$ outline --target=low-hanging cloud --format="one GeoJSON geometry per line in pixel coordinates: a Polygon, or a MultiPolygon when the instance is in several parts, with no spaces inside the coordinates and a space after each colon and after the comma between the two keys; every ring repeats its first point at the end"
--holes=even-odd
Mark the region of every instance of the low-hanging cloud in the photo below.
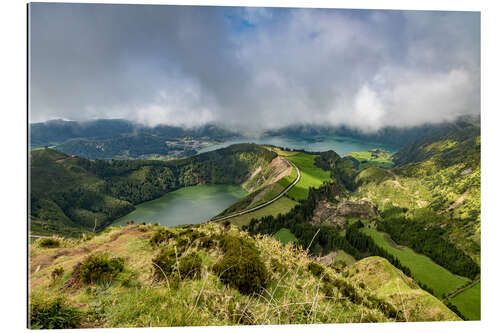
{"type": "Polygon", "coordinates": [[[74,4],[32,4],[30,13],[31,105],[31,121],[59,118],[79,120],[93,118],[124,118],[150,125],[164,124],[192,126],[212,122],[253,130],[273,128],[302,123],[352,126],[367,131],[373,131],[385,126],[410,126],[451,120],[461,115],[478,114],[480,107],[479,13],[463,12],[375,11],[319,9],[153,6],[74,4]]]}

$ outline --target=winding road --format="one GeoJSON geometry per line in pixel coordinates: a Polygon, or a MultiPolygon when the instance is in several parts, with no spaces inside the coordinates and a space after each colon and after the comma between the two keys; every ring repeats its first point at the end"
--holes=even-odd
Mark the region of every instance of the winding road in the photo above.
{"type": "Polygon", "coordinates": [[[300,179],[301,175],[299,168],[292,162],[286,159],[285,160],[285,161],[295,168],[297,172],[297,177],[292,184],[291,184],[278,195],[274,198],[273,199],[255,207],[236,213],[220,218],[207,221],[209,222],[218,222],[249,213],[255,211],[271,204],[276,201],[282,197],[292,188],[297,184],[300,179]]]}

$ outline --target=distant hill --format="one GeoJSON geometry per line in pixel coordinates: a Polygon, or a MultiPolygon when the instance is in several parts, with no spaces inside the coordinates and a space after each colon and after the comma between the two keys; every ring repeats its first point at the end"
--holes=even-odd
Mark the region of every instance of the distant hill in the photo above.
{"type": "Polygon", "coordinates": [[[370,141],[388,144],[398,147],[402,147],[415,141],[421,138],[454,130],[464,124],[473,124],[479,127],[479,116],[463,116],[454,121],[435,124],[426,124],[418,126],[408,127],[384,127],[374,133],[364,132],[359,129],[346,126],[295,125],[265,132],[270,136],[275,136],[284,135],[299,138],[313,138],[318,136],[331,135],[345,136],[366,141],[370,141]]]}
{"type": "Polygon", "coordinates": [[[238,137],[238,134],[213,124],[207,124],[202,126],[189,128],[161,125],[150,127],[123,119],[96,119],[98,120],[80,121],[51,120],[46,122],[30,124],[30,147],[35,148],[42,148],[47,145],[67,154],[72,154],[91,159],[136,158],[141,158],[150,155],[174,155],[178,157],[186,157],[196,154],[195,146],[186,140],[195,140],[202,143],[209,142],[219,142],[238,137]]]}
{"type": "Polygon", "coordinates": [[[254,144],[240,144],[202,154],[189,158],[165,162],[159,161],[126,160],[104,161],[100,160],[92,161],[72,155],[68,155],[48,148],[30,152],[31,196],[31,231],[35,233],[49,234],[76,235],[84,231],[101,230],[113,221],[134,209],[133,205],[157,198],[178,188],[200,184],[241,184],[249,178],[251,173],[260,166],[265,167],[276,157],[275,153],[254,144]]]}

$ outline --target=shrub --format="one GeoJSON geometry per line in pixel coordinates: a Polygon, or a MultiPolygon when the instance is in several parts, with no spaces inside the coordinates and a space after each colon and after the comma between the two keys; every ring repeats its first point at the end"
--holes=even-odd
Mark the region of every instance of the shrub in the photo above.
{"type": "Polygon", "coordinates": [[[206,236],[199,239],[198,247],[201,248],[210,249],[215,247],[215,241],[210,236],[206,236]]]}
{"type": "Polygon", "coordinates": [[[314,276],[319,278],[324,273],[325,269],[323,266],[315,262],[310,262],[308,265],[308,269],[314,276]]]}
{"type": "Polygon", "coordinates": [[[160,245],[160,244],[169,240],[173,234],[173,233],[169,231],[164,229],[159,229],[161,230],[157,230],[152,236],[150,240],[150,244],[154,247],[156,247],[160,245]]]}
{"type": "Polygon", "coordinates": [[[51,277],[53,281],[54,281],[62,276],[64,272],[64,269],[61,267],[57,267],[59,268],[55,268],[51,273],[51,277]]]}
{"type": "Polygon", "coordinates": [[[272,258],[271,261],[271,269],[276,273],[282,274],[286,273],[287,269],[287,266],[279,261],[278,259],[274,258],[272,258]]]}
{"type": "Polygon", "coordinates": [[[40,247],[47,248],[55,248],[60,247],[60,241],[56,239],[50,238],[44,238],[40,240],[39,245],[40,247]]]}
{"type": "Polygon", "coordinates": [[[155,257],[152,260],[155,278],[160,279],[164,279],[166,274],[167,277],[174,271],[176,264],[176,256],[174,250],[167,248],[163,248],[159,254],[155,257]]]}
{"type": "Polygon", "coordinates": [[[82,313],[76,308],[69,305],[63,297],[52,299],[46,300],[48,299],[31,298],[30,303],[30,329],[56,329],[75,328],[79,327],[82,317],[82,313]]]}
{"type": "Polygon", "coordinates": [[[104,254],[92,254],[85,258],[85,260],[77,267],[73,273],[80,277],[81,281],[87,284],[103,282],[112,280],[117,274],[123,271],[124,267],[124,260],[118,257],[112,258],[108,258],[108,256],[104,254]]]}
{"type": "Polygon", "coordinates": [[[222,224],[224,228],[225,231],[226,229],[226,231],[230,229],[231,223],[229,220],[226,220],[222,222],[222,224]]]}
{"type": "Polygon", "coordinates": [[[257,249],[253,243],[247,240],[233,236],[226,235],[221,237],[220,244],[221,248],[224,253],[223,259],[213,267],[214,272],[219,275],[222,282],[232,287],[237,289],[243,294],[250,294],[255,293],[266,287],[268,280],[268,273],[266,268],[260,257],[257,249]]]}
{"type": "Polygon", "coordinates": [[[199,278],[201,274],[202,260],[198,253],[191,253],[185,256],[176,258],[176,255],[173,249],[164,248],[157,256],[152,259],[155,274],[154,274],[157,279],[163,279],[167,276],[176,276],[177,266],[178,261],[178,272],[181,278],[199,278]]]}
{"type": "Polygon", "coordinates": [[[196,278],[201,276],[201,272],[202,260],[198,253],[191,253],[179,259],[179,271],[182,278],[196,278]]]}
{"type": "Polygon", "coordinates": [[[338,288],[342,295],[346,297],[354,303],[356,304],[360,304],[363,300],[361,295],[357,292],[355,287],[349,283],[343,280],[339,279],[335,279],[335,280],[331,282],[334,286],[338,288]]]}

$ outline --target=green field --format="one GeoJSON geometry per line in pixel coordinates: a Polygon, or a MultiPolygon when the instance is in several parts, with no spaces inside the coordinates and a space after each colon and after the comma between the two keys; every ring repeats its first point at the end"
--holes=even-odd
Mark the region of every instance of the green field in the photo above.
{"type": "Polygon", "coordinates": [[[348,265],[349,266],[355,263],[356,261],[356,259],[354,257],[347,253],[342,250],[337,251],[339,252],[335,256],[333,260],[334,263],[341,261],[342,261],[348,265]]]}
{"type": "Polygon", "coordinates": [[[330,172],[326,171],[315,166],[314,160],[317,155],[303,153],[300,153],[293,155],[285,157],[295,164],[300,169],[301,175],[301,179],[286,195],[296,201],[307,199],[309,187],[319,187],[325,181],[330,180],[330,172]]]}
{"type": "Polygon", "coordinates": [[[287,244],[290,242],[294,243],[297,242],[297,238],[295,236],[289,229],[283,228],[277,232],[274,236],[275,239],[286,245],[287,244]]]}
{"type": "Polygon", "coordinates": [[[469,320],[480,320],[481,316],[480,306],[481,298],[481,287],[479,282],[472,287],[458,294],[450,300],[452,304],[456,306],[461,313],[469,320]]]}
{"type": "Polygon", "coordinates": [[[362,152],[353,152],[346,155],[351,156],[357,160],[361,163],[360,168],[363,168],[367,166],[377,166],[383,168],[390,168],[394,166],[394,162],[390,158],[390,154],[386,152],[382,152],[376,156],[370,151],[366,151],[362,152]]]}
{"type": "Polygon", "coordinates": [[[415,253],[412,249],[402,246],[398,246],[392,241],[388,240],[388,235],[373,229],[366,228],[362,228],[361,231],[370,236],[376,243],[398,259],[402,265],[408,267],[411,271],[414,278],[432,289],[437,297],[441,297],[454,291],[464,285],[469,281],[467,278],[458,276],[453,274],[444,268],[434,262],[426,256],[415,253]]]}
{"type": "Polygon", "coordinates": [[[238,226],[248,225],[253,217],[259,219],[259,218],[270,215],[277,216],[279,213],[284,214],[290,211],[298,203],[284,196],[278,200],[267,206],[261,209],[236,217],[229,219],[232,223],[238,226]]]}

